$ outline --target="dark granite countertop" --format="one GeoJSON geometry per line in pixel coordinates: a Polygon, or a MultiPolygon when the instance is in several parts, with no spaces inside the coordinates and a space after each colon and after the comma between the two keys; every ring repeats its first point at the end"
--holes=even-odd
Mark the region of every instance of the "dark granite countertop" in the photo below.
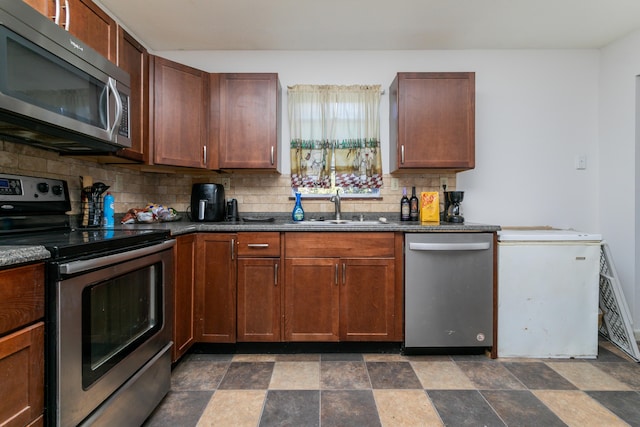
{"type": "MultiPolygon", "coordinates": [[[[289,213],[281,213],[275,214],[262,213],[241,215],[240,221],[210,222],[194,222],[186,220],[171,222],[143,224],[133,224],[117,225],[116,228],[129,229],[153,229],[168,230],[175,236],[197,232],[240,232],[244,231],[259,232],[273,231],[278,232],[338,232],[393,232],[416,233],[453,232],[495,232],[500,230],[500,226],[496,225],[471,223],[467,222],[462,224],[440,223],[401,222],[387,213],[368,213],[361,216],[359,214],[343,213],[342,218],[348,222],[338,224],[331,222],[334,214],[318,213],[306,214],[307,220],[297,223],[292,221],[289,213]],[[380,217],[387,220],[383,223],[379,221],[380,217]]],[[[48,259],[51,254],[42,246],[0,246],[0,267],[7,266],[48,259]]]]}

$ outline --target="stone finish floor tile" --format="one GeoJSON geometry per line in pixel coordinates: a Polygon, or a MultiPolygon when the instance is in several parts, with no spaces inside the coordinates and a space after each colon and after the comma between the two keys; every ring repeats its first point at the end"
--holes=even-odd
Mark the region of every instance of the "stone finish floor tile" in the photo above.
{"type": "Polygon", "coordinates": [[[637,392],[621,391],[588,391],[587,394],[594,399],[607,408],[619,417],[627,422],[631,425],[636,426],[640,425],[640,396],[637,392]]]}
{"type": "Polygon", "coordinates": [[[458,366],[470,379],[477,389],[525,389],[524,385],[500,363],[472,362],[457,362],[458,366]]]}
{"type": "Polygon", "coordinates": [[[437,361],[433,362],[427,361],[412,361],[411,365],[416,373],[424,389],[436,389],[440,390],[453,389],[459,390],[468,389],[475,389],[474,385],[471,381],[455,363],[451,361],[437,361]]]}
{"type": "Polygon", "coordinates": [[[432,401],[444,424],[448,426],[467,427],[485,426],[489,427],[506,426],[478,390],[428,390],[427,393],[432,401]]]}
{"type": "Polygon", "coordinates": [[[274,363],[272,362],[232,362],[229,367],[219,387],[221,389],[267,389],[271,379],[274,363]]]}
{"type": "Polygon", "coordinates": [[[574,384],[581,390],[630,390],[630,388],[610,375],[601,370],[593,364],[581,362],[566,363],[547,362],[547,365],[574,384]]]}
{"type": "Polygon", "coordinates": [[[536,390],[531,392],[548,407],[564,422],[569,426],[584,427],[606,427],[628,426],[628,424],[620,419],[605,407],[600,404],[585,393],[580,391],[536,390]]]}
{"type": "Polygon", "coordinates": [[[196,425],[200,416],[207,405],[213,393],[214,392],[207,391],[174,392],[170,391],[158,407],[143,424],[144,427],[172,427],[176,426],[187,427],[192,427],[196,425]]]}
{"type": "Polygon", "coordinates": [[[412,368],[409,362],[367,362],[366,365],[371,381],[373,389],[411,389],[422,388],[419,380],[412,368]]]}
{"type": "Polygon", "coordinates": [[[360,361],[330,361],[328,362],[322,362],[320,366],[320,373],[321,389],[371,389],[371,383],[365,363],[360,361]]]}
{"type": "Polygon", "coordinates": [[[563,377],[554,370],[544,363],[514,362],[507,362],[502,365],[508,370],[522,383],[529,389],[542,389],[565,390],[575,390],[576,386],[563,377]]]}
{"type": "Polygon", "coordinates": [[[622,362],[610,362],[608,363],[602,363],[594,364],[597,368],[621,382],[627,385],[634,390],[640,391],[640,364],[636,363],[622,362]]]}
{"type": "Polygon", "coordinates": [[[146,422],[144,427],[243,426],[400,426],[537,426],[552,427],[564,425],[580,427],[630,425],[640,427],[640,365],[607,343],[601,343],[598,359],[543,359],[509,358],[491,359],[486,355],[406,355],[389,353],[223,354],[189,353],[173,368],[170,391],[146,422]]]}
{"type": "Polygon", "coordinates": [[[305,390],[315,390],[319,389],[320,383],[320,362],[277,362],[274,367],[269,387],[272,390],[276,389],[305,390]]]}
{"type": "Polygon", "coordinates": [[[381,426],[372,390],[325,390],[321,392],[321,426],[326,427],[351,426],[363,426],[372,427],[381,426]]]}
{"type": "Polygon", "coordinates": [[[174,391],[184,391],[213,390],[217,389],[228,368],[229,363],[221,362],[211,362],[189,359],[177,366],[172,373],[171,380],[171,389],[174,391]]]}
{"type": "Polygon", "coordinates": [[[311,427],[320,425],[320,390],[268,390],[264,408],[259,427],[282,426],[307,426],[311,427]]]}
{"type": "Polygon", "coordinates": [[[374,397],[381,422],[384,427],[443,426],[442,422],[432,403],[423,390],[390,390],[378,389],[373,391],[374,397]]]}
{"type": "Polygon", "coordinates": [[[528,390],[485,390],[480,392],[505,423],[510,426],[529,427],[536,427],[540,426],[551,427],[562,427],[566,424],[528,390]]]}
{"type": "Polygon", "coordinates": [[[264,404],[266,393],[264,390],[218,390],[211,398],[197,424],[197,427],[214,427],[218,426],[223,427],[231,426],[238,427],[254,427],[258,425],[264,404]]]}

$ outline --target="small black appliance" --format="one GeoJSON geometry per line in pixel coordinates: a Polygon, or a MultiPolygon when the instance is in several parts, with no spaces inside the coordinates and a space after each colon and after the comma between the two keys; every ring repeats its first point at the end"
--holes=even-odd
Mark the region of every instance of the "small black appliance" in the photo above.
{"type": "Polygon", "coordinates": [[[191,204],[191,217],[192,221],[201,222],[220,222],[225,220],[225,198],[223,185],[211,183],[200,183],[192,185],[191,204]]]}
{"type": "Polygon", "coordinates": [[[445,200],[444,221],[452,223],[464,223],[464,218],[461,214],[460,204],[463,200],[464,196],[464,191],[444,191],[445,200]]]}

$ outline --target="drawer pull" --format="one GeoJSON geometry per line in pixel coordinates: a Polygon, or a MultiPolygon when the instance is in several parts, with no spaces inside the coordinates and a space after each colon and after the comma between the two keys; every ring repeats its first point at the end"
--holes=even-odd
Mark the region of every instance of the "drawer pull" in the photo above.
{"type": "Polygon", "coordinates": [[[249,243],[247,246],[251,248],[268,248],[269,246],[269,244],[267,243],[249,243]]]}
{"type": "Polygon", "coordinates": [[[277,286],[278,284],[278,276],[279,264],[277,263],[275,263],[274,280],[274,286],[277,286]]]}

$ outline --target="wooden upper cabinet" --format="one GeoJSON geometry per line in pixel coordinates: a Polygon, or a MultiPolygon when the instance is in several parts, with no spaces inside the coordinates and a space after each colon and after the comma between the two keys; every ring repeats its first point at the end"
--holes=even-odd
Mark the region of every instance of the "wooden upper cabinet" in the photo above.
{"type": "Polygon", "coordinates": [[[258,74],[254,73],[219,74],[219,119],[213,117],[212,121],[218,120],[219,132],[219,168],[224,169],[256,169],[277,170],[278,145],[280,133],[280,85],[277,74],[273,73],[258,74]]]}
{"type": "Polygon", "coordinates": [[[147,50],[135,39],[120,27],[118,27],[118,60],[117,65],[130,74],[131,93],[129,114],[130,119],[132,146],[117,152],[119,156],[142,162],[149,162],[149,56],[147,50]]]}
{"type": "Polygon", "coordinates": [[[207,115],[209,103],[209,78],[207,73],[157,56],[152,56],[152,70],[153,90],[150,102],[151,110],[150,117],[152,121],[153,163],[164,165],[198,168],[211,168],[208,157],[208,119],[207,115]]]}
{"type": "Polygon", "coordinates": [[[398,73],[390,88],[390,166],[391,172],[415,169],[437,169],[466,170],[475,168],[475,72],[453,72],[451,73],[398,73]]]}
{"type": "Polygon", "coordinates": [[[56,8],[56,4],[55,0],[22,0],[26,3],[48,18],[55,19],[56,8]]]}
{"type": "Polygon", "coordinates": [[[113,62],[117,62],[117,24],[112,18],[90,0],[22,0],[47,17],[53,20],[76,37],[113,62]],[[56,11],[60,12],[56,18],[56,11]]]}

